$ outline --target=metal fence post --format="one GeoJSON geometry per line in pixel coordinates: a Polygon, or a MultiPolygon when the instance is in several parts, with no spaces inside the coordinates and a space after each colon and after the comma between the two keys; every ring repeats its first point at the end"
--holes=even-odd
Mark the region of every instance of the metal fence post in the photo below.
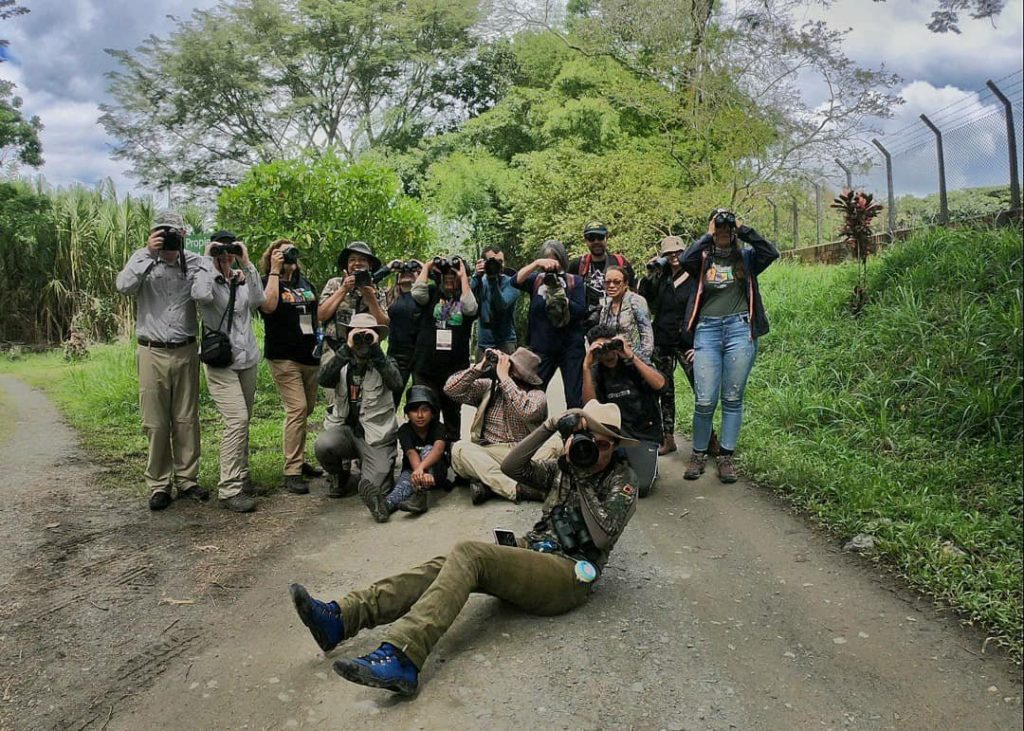
{"type": "Polygon", "coordinates": [[[920,118],[932,131],[936,137],[939,180],[939,199],[940,205],[939,222],[944,225],[949,223],[949,215],[947,193],[942,134],[938,127],[925,115],[921,113],[920,118]]]}
{"type": "Polygon", "coordinates": [[[885,161],[888,202],[888,219],[890,238],[892,236],[896,226],[896,216],[892,166],[892,161],[891,156],[887,149],[874,137],[872,142],[880,151],[883,155],[885,161]]]}
{"type": "Polygon", "coordinates": [[[779,242],[779,219],[777,206],[771,198],[766,198],[766,200],[772,209],[773,215],[773,220],[774,242],[779,242]]]}
{"type": "Polygon", "coordinates": [[[849,191],[853,189],[852,176],[851,170],[843,163],[837,158],[833,159],[837,165],[844,171],[846,178],[846,187],[849,191]]]}
{"type": "Polygon", "coordinates": [[[1020,184],[1017,166],[1017,153],[1015,129],[1011,102],[996,85],[993,81],[989,80],[985,83],[993,93],[1003,104],[1007,131],[1007,140],[1009,153],[1010,175],[1010,206],[1012,211],[1017,212],[1021,210],[1021,195],[1020,184]]]}
{"type": "Polygon", "coordinates": [[[799,222],[798,203],[796,197],[793,197],[792,202],[793,231],[794,243],[794,248],[799,248],[799,222]]]}

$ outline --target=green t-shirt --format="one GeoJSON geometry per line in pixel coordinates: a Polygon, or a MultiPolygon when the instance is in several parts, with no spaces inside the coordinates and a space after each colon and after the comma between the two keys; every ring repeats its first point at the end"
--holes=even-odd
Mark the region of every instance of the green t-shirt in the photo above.
{"type": "Polygon", "coordinates": [[[748,305],[745,281],[737,281],[734,275],[732,260],[728,258],[714,257],[705,273],[704,282],[703,302],[700,311],[700,316],[717,317],[723,317],[747,311],[748,305]]]}

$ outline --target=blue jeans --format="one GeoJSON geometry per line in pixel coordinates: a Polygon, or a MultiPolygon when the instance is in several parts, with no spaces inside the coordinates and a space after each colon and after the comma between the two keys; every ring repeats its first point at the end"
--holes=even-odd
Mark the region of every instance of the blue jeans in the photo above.
{"type": "MultiPolygon", "coordinates": [[[[400,503],[412,497],[415,491],[411,478],[412,470],[402,470],[393,490],[387,495],[386,500],[389,509],[395,510],[400,503]]],[[[436,489],[445,487],[447,467],[447,461],[443,460],[429,469],[430,474],[434,476],[436,489]]],[[[421,460],[426,458],[433,450],[433,445],[427,445],[418,449],[421,460]]]]}
{"type": "Polygon", "coordinates": [[[720,442],[722,449],[735,450],[742,422],[744,390],[757,353],[757,340],[751,338],[748,314],[743,313],[724,317],[701,317],[698,321],[694,338],[695,357],[693,366],[695,383],[694,432],[693,450],[703,452],[707,450],[713,426],[713,419],[719,397],[722,403],[720,442]]]}

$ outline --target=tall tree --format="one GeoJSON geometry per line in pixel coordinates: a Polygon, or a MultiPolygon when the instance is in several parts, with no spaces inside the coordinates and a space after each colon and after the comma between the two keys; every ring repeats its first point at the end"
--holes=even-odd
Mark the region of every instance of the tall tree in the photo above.
{"type": "Polygon", "coordinates": [[[443,121],[460,99],[450,92],[451,71],[475,44],[470,30],[478,17],[477,0],[226,0],[213,10],[194,12],[189,21],[179,21],[166,39],[151,35],[135,52],[108,50],[120,63],[120,69],[109,74],[112,103],[102,106],[101,123],[119,141],[113,154],[131,163],[133,172],[149,185],[182,183],[189,187],[218,186],[238,180],[248,166],[308,150],[332,150],[350,160],[369,147],[385,144],[400,148],[413,143],[443,121]]]}
{"type": "MultiPolygon", "coordinates": [[[[22,163],[36,168],[43,163],[42,149],[38,134],[42,127],[41,119],[36,115],[26,119],[21,111],[22,99],[14,93],[15,85],[11,81],[0,80],[0,168],[11,169],[22,163]]],[[[29,9],[18,4],[17,0],[0,0],[0,20],[5,20],[28,13],[29,9]]],[[[0,63],[6,61],[6,55],[3,50],[9,45],[8,39],[0,39],[0,63]]]]}

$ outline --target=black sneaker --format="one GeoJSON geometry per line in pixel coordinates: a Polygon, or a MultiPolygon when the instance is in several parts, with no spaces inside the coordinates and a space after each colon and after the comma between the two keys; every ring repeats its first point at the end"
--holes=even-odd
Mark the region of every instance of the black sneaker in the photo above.
{"type": "Polygon", "coordinates": [[[386,498],[382,493],[372,497],[368,505],[368,507],[376,522],[381,523],[388,522],[392,511],[387,502],[386,498]]]}
{"type": "Polygon", "coordinates": [[[307,482],[299,475],[286,475],[284,478],[283,489],[288,492],[294,494],[309,494],[309,488],[307,482]]]}
{"type": "Polygon", "coordinates": [[[301,466],[301,474],[306,477],[319,478],[324,475],[324,471],[321,469],[313,466],[305,462],[301,466]]]}
{"type": "Polygon", "coordinates": [[[184,490],[179,490],[179,499],[186,498],[198,502],[208,502],[211,493],[208,490],[197,485],[193,485],[193,486],[184,490]]]}
{"type": "Polygon", "coordinates": [[[428,511],[428,497],[426,491],[421,490],[415,492],[408,498],[398,504],[397,509],[401,511],[416,514],[422,514],[428,511]]]}
{"type": "Polygon", "coordinates": [[[472,505],[478,505],[482,504],[491,498],[493,495],[492,491],[485,485],[481,482],[475,480],[470,482],[470,494],[472,505]]]}
{"type": "Polygon", "coordinates": [[[171,504],[172,500],[170,493],[162,490],[154,491],[149,499],[149,506],[150,510],[155,511],[163,510],[171,504]]]}
{"type": "Polygon", "coordinates": [[[241,492],[229,498],[218,500],[220,507],[239,513],[246,513],[255,511],[257,503],[256,498],[243,492],[241,492]]]}

